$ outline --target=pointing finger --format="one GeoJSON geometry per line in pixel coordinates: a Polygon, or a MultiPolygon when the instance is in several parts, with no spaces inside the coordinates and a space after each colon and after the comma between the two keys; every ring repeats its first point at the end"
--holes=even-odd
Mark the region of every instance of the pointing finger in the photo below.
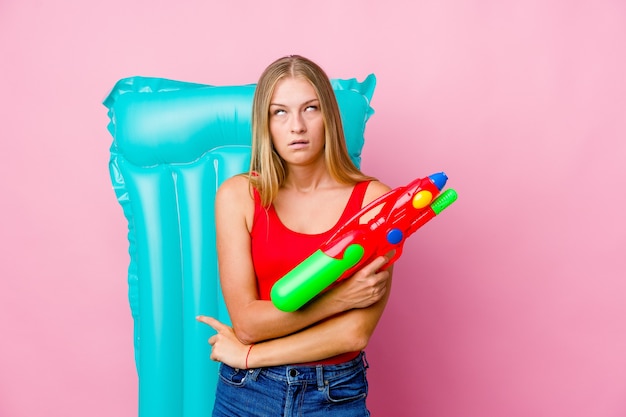
{"type": "Polygon", "coordinates": [[[389,261],[390,257],[386,256],[379,256],[373,260],[368,266],[371,270],[373,272],[377,271],[381,268],[389,261]]]}
{"type": "Polygon", "coordinates": [[[196,320],[208,325],[218,332],[225,327],[227,327],[226,325],[215,319],[213,317],[205,316],[200,315],[196,317],[196,320]]]}

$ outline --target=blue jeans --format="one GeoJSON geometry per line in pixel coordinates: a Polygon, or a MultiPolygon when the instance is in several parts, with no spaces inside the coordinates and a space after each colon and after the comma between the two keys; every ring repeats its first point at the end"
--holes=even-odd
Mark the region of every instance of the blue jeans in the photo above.
{"type": "Polygon", "coordinates": [[[250,417],[254,416],[265,417],[311,417],[315,416],[366,417],[370,415],[366,407],[366,399],[368,390],[366,371],[368,366],[363,352],[356,359],[336,365],[326,366],[280,366],[245,370],[233,368],[221,363],[213,413],[213,417],[250,417]]]}

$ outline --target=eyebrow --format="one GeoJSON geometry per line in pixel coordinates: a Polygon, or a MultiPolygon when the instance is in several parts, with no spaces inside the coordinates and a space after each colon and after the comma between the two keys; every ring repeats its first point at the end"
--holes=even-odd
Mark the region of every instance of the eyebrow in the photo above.
{"type": "MultiPolygon", "coordinates": [[[[319,98],[316,98],[308,100],[301,104],[302,106],[310,104],[314,102],[319,102],[319,98]]],[[[270,103],[270,106],[276,106],[287,107],[286,105],[278,103],[270,103]]]]}

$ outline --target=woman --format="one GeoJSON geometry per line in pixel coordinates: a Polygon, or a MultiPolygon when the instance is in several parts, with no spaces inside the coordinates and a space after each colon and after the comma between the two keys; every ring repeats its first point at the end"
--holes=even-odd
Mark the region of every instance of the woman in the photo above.
{"type": "Polygon", "coordinates": [[[251,166],[249,175],[236,176],[224,182],[217,193],[215,206],[218,259],[222,289],[233,327],[226,326],[212,318],[202,316],[197,319],[214,328],[218,333],[208,340],[212,347],[211,359],[222,362],[213,416],[250,416],[307,415],[368,416],[365,400],[367,394],[366,363],[362,351],[366,347],[386,304],[391,283],[391,268],[381,270],[389,258],[381,256],[295,312],[282,312],[274,307],[269,296],[272,284],[314,251],[345,221],[354,215],[360,208],[390,190],[387,186],[361,173],[349,160],[337,103],[328,77],[318,65],[301,56],[289,56],[273,62],[260,77],[254,96],[252,121],[253,137],[251,166]]]}

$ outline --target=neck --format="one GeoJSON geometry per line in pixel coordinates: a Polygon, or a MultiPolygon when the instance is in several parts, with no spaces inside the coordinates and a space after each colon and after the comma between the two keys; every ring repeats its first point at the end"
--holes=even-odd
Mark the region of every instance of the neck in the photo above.
{"type": "Polygon", "coordinates": [[[309,192],[328,185],[335,182],[324,165],[319,165],[314,167],[310,166],[290,166],[283,186],[286,189],[292,189],[304,193],[309,192]]]}

